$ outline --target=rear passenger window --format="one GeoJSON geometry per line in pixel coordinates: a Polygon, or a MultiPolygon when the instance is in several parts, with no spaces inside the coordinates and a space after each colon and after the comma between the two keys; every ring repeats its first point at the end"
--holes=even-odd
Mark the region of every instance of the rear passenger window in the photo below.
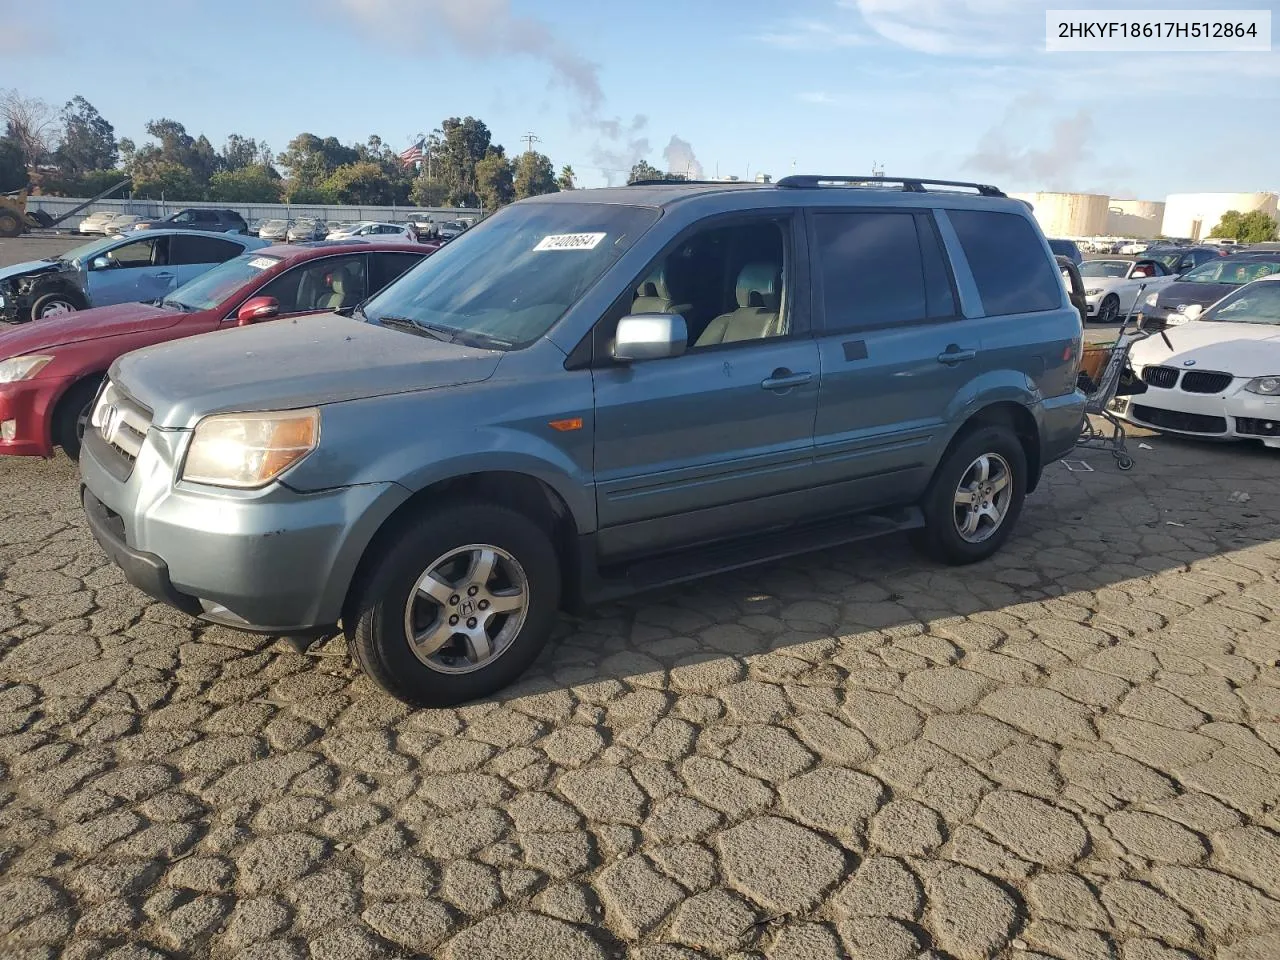
{"type": "Polygon", "coordinates": [[[213,236],[180,236],[172,238],[174,250],[169,261],[174,264],[212,264],[221,263],[243,253],[245,249],[239,244],[213,236]]]}
{"type": "Polygon", "coordinates": [[[1030,222],[1021,215],[988,211],[948,210],[947,215],[955,229],[976,284],[987,315],[992,316],[1051,310],[1061,306],[1062,287],[1037,235],[1030,222]]]}
{"type": "Polygon", "coordinates": [[[420,255],[412,253],[383,252],[373,254],[371,258],[369,288],[371,292],[377,292],[416,265],[423,259],[420,255]]]}
{"type": "Polygon", "coordinates": [[[950,278],[931,219],[908,212],[852,212],[818,214],[814,217],[818,264],[821,272],[826,329],[830,331],[870,328],[953,317],[956,313],[950,278]]]}

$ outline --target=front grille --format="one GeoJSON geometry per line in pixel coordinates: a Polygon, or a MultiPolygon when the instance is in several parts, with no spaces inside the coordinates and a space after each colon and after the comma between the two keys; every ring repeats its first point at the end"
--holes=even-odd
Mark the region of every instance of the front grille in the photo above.
{"type": "Polygon", "coordinates": [[[1181,389],[1186,392],[1206,394],[1214,394],[1223,392],[1230,384],[1233,378],[1231,374],[1218,372],[1204,371],[1188,371],[1182,376],[1181,389]]]}
{"type": "Polygon", "coordinates": [[[100,392],[90,418],[89,429],[95,430],[105,442],[110,452],[118,458],[120,466],[127,472],[131,470],[140,452],[152,419],[152,412],[126,394],[113,382],[108,381],[100,392]]]}
{"type": "Polygon", "coordinates": [[[1162,366],[1146,367],[1143,372],[1143,379],[1148,385],[1165,389],[1172,389],[1177,383],[1180,371],[1176,368],[1162,366]]]}
{"type": "Polygon", "coordinates": [[[1142,422],[1157,427],[1191,433],[1212,434],[1221,434],[1227,431],[1226,418],[1174,411],[1142,405],[1133,405],[1133,415],[1142,422]]]}
{"type": "Polygon", "coordinates": [[[1265,437],[1275,437],[1280,436],[1280,421],[1275,421],[1252,418],[1236,417],[1236,430],[1238,434],[1265,437]]]}

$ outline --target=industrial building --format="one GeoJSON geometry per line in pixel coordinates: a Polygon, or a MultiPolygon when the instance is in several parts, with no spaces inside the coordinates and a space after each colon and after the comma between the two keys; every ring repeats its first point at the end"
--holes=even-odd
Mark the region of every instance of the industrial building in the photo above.
{"type": "Polygon", "coordinates": [[[1108,232],[1107,224],[1111,202],[1109,196],[1094,194],[1042,192],[1032,193],[1015,193],[1011,195],[1030,204],[1035,218],[1047,236],[1072,238],[1103,235],[1108,232]]]}
{"type": "Polygon", "coordinates": [[[1272,192],[1255,192],[1251,193],[1212,193],[1172,194],[1168,196],[1165,205],[1161,233],[1166,236],[1183,237],[1199,240],[1209,237],[1225,212],[1234,210],[1244,213],[1259,210],[1273,218],[1277,217],[1277,194],[1272,192]]]}
{"type": "Polygon", "coordinates": [[[1166,206],[1165,202],[1130,199],[1111,199],[1109,207],[1105,235],[1139,239],[1152,239],[1164,233],[1163,225],[1166,206]]]}

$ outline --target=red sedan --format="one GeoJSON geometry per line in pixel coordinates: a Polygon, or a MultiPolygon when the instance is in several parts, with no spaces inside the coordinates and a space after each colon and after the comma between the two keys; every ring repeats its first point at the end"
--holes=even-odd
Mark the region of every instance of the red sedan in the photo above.
{"type": "Polygon", "coordinates": [[[89,407],[110,364],[125,353],[161,342],[270,319],[351,308],[392,281],[438,248],[440,244],[347,240],[256,249],[214,268],[159,301],[102,307],[0,330],[0,455],[51,457],[57,445],[76,460],[89,407]]]}

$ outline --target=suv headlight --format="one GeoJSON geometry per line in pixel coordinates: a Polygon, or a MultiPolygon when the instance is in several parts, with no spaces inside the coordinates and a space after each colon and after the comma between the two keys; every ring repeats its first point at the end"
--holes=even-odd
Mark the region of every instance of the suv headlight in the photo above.
{"type": "Polygon", "coordinates": [[[1154,307],[1157,305],[1159,294],[1158,292],[1154,292],[1146,296],[1143,302],[1147,306],[1154,307]]]}
{"type": "Polygon", "coordinates": [[[10,383],[30,379],[55,358],[49,355],[26,355],[9,358],[0,362],[0,383],[10,383]]]}
{"type": "Polygon", "coordinates": [[[181,471],[180,479],[219,486],[248,489],[264,486],[312,452],[318,444],[320,421],[319,409],[312,408],[303,410],[219,415],[207,417],[198,423],[181,471]]]}
{"type": "Polygon", "coordinates": [[[1280,376],[1265,376],[1250,380],[1244,387],[1245,390],[1259,395],[1270,396],[1280,395],[1280,376]]]}

